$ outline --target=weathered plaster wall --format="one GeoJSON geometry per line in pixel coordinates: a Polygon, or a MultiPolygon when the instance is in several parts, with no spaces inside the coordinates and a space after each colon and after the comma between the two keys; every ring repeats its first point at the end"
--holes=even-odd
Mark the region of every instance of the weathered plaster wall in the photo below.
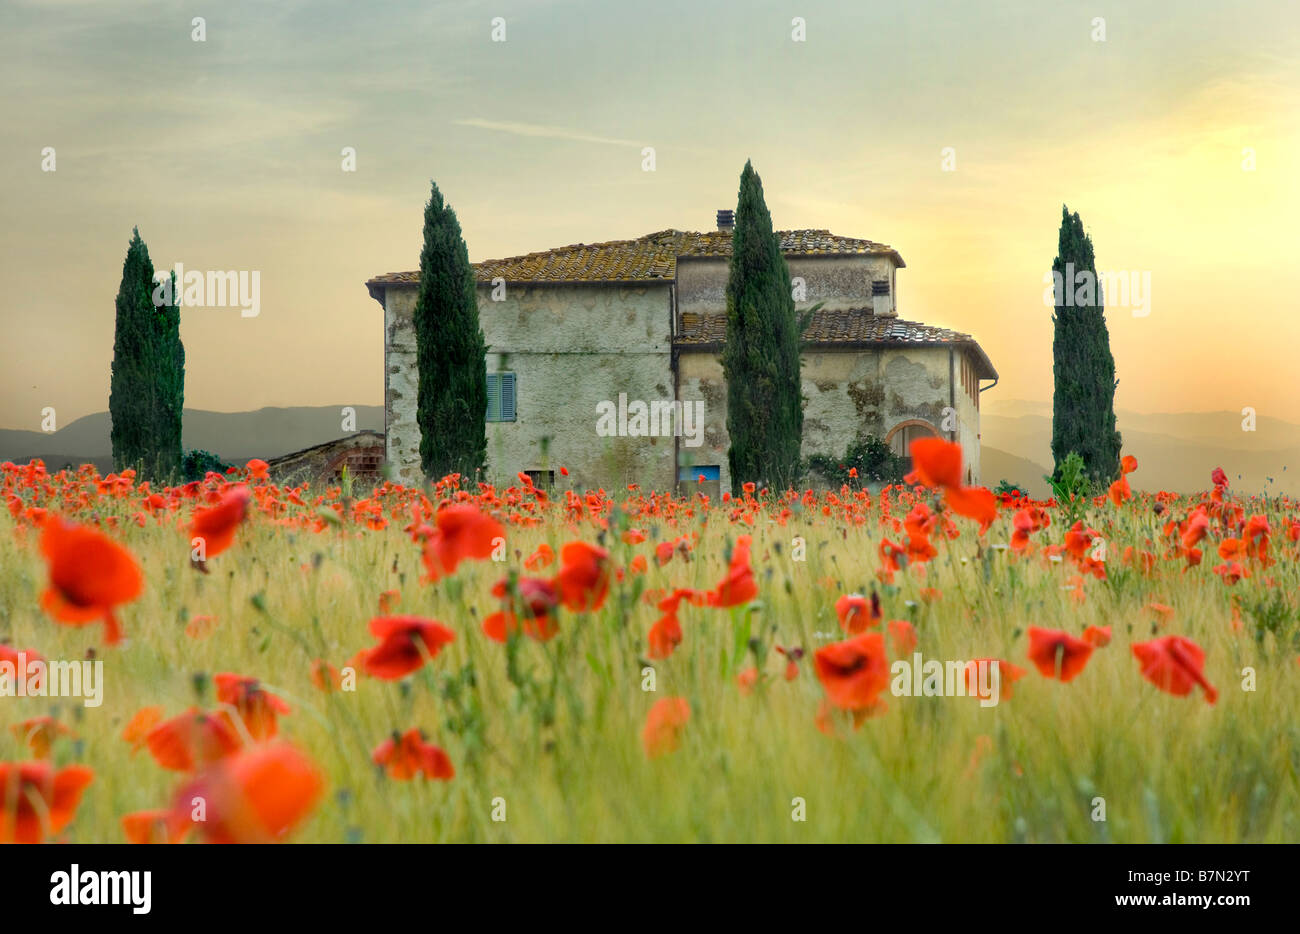
{"type": "MultiPolygon", "coordinates": [[[[494,301],[491,286],[479,287],[480,320],[488,347],[488,372],[506,371],[516,373],[517,420],[487,424],[489,481],[512,482],[520,470],[567,468],[575,486],[611,488],[630,481],[664,488],[672,483],[672,437],[601,437],[597,435],[597,403],[607,400],[617,403],[620,393],[648,402],[674,399],[670,360],[670,296],[667,284],[644,286],[535,286],[507,285],[503,301],[494,301]]],[[[416,420],[417,380],[413,315],[416,291],[414,286],[387,289],[385,307],[387,340],[386,377],[387,456],[404,482],[419,480],[419,430],[416,420]]]]}
{"type": "MultiPolygon", "coordinates": [[[[947,346],[855,350],[811,350],[802,356],[802,384],[805,397],[803,456],[815,454],[842,455],[859,430],[882,438],[897,424],[912,419],[923,419],[938,429],[942,428],[944,408],[950,405],[948,350],[947,346]]],[[[691,466],[720,465],[723,490],[731,489],[727,458],[727,392],[719,357],[713,352],[685,352],[680,355],[681,397],[706,399],[705,446],[692,452],[682,450],[681,463],[692,457],[691,466]]],[[[973,483],[979,479],[978,412],[957,381],[955,392],[959,434],[973,483]]]]}
{"type": "MultiPolygon", "coordinates": [[[[642,286],[508,286],[503,301],[493,301],[490,285],[479,288],[480,318],[488,346],[488,370],[516,373],[517,421],[488,424],[489,480],[512,483],[518,471],[567,468],[574,486],[613,489],[629,482],[665,489],[675,481],[673,437],[600,437],[596,430],[599,402],[617,402],[620,394],[648,402],[674,399],[668,284],[642,286]]],[[[813,350],[803,355],[803,391],[806,397],[803,454],[841,455],[859,430],[883,437],[898,423],[918,417],[941,429],[944,407],[950,404],[948,347],[918,347],[856,350],[813,350]]],[[[417,381],[413,314],[416,289],[412,286],[388,287],[384,306],[386,341],[385,371],[386,456],[404,482],[419,482],[419,431],[416,421],[417,381]]],[[[678,445],[679,465],[719,465],[723,490],[731,488],[727,465],[726,386],[716,351],[682,351],[676,398],[686,403],[704,402],[704,444],[696,448],[678,445]]],[[[960,356],[955,393],[959,436],[973,483],[979,480],[979,412],[960,384],[960,356]]],[[[697,311],[705,306],[698,278],[688,291],[697,311]]],[[[870,303],[869,269],[862,267],[866,304],[870,303]]],[[[867,257],[867,261],[892,266],[887,258],[867,257]]],[[[720,259],[721,281],[725,289],[726,262],[720,259]]],[[[708,263],[689,261],[697,270],[708,263]]]]}
{"type": "MultiPolygon", "coordinates": [[[[895,265],[888,256],[787,257],[787,262],[792,280],[801,276],[805,282],[805,298],[796,302],[801,309],[823,301],[827,310],[872,307],[872,279],[883,279],[890,282],[891,311],[896,310],[895,265]]],[[[680,257],[677,264],[679,312],[721,312],[726,310],[725,292],[729,271],[729,259],[680,257]]]]}
{"type": "MultiPolygon", "coordinates": [[[[972,394],[963,390],[960,377],[961,359],[962,355],[959,351],[955,356],[959,374],[956,388],[958,421],[959,428],[958,440],[962,447],[969,484],[980,484],[981,445],[980,412],[972,394]]],[[[972,375],[972,393],[978,393],[978,382],[972,375]]],[[[996,483],[997,478],[993,478],[992,482],[996,483]]]]}

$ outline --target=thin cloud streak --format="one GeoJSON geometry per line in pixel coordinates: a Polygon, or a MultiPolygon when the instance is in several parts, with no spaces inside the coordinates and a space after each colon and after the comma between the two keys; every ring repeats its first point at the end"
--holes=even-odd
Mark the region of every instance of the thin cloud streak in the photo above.
{"type": "Polygon", "coordinates": [[[502,132],[525,137],[541,137],[616,146],[633,147],[639,148],[645,144],[627,140],[597,136],[556,127],[516,122],[493,121],[480,118],[470,118],[453,121],[458,125],[502,132]]]}

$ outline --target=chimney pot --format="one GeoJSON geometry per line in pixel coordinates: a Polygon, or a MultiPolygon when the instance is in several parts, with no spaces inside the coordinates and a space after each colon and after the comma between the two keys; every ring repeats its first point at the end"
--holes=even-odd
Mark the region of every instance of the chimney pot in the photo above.
{"type": "Polygon", "coordinates": [[[719,231],[730,230],[734,229],[734,210],[728,209],[719,209],[717,212],[717,227],[719,231]]]}

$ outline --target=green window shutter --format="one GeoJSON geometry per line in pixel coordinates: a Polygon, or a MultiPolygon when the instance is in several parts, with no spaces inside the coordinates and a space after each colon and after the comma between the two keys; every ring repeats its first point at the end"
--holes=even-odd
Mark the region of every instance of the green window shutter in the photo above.
{"type": "Polygon", "coordinates": [[[486,421],[493,422],[501,420],[501,378],[499,374],[487,374],[487,404],[486,421]]]}
{"type": "Polygon", "coordinates": [[[499,407],[501,421],[514,421],[516,417],[516,377],[514,373],[504,373],[500,375],[499,390],[500,400],[499,407]]]}

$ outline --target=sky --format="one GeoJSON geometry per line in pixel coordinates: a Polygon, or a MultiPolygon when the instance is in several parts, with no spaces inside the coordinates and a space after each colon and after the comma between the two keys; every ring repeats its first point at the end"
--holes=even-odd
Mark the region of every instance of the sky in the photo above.
{"type": "Polygon", "coordinates": [[[258,315],[231,308],[183,308],[187,407],[235,412],[264,406],[381,404],[383,393],[383,313],[363,285],[374,274],[418,267],[423,208],[434,180],[458,213],[472,261],[672,229],[712,230],[717,208],[734,207],[741,167],[752,158],[778,229],[817,228],[891,244],[907,261],[897,282],[900,317],[972,333],[999,369],[998,398],[1051,400],[1052,323],[1042,280],[1055,255],[1062,203],[1080,213],[1102,270],[1150,283],[1145,307],[1109,307],[1107,316],[1119,384],[1115,407],[1148,413],[1242,409],[1300,422],[1293,224],[1300,211],[1300,3],[1038,0],[618,2],[394,2],[5,0],[0,5],[0,334],[0,427],[39,430],[45,407],[54,407],[59,425],[108,407],[116,292],[131,231],[137,225],[157,267],[259,272],[258,315]],[[642,170],[645,146],[654,147],[655,171],[642,170]],[[354,147],[356,171],[344,171],[344,147],[354,147]],[[504,41],[493,41],[494,17],[504,19],[504,41]]]}

